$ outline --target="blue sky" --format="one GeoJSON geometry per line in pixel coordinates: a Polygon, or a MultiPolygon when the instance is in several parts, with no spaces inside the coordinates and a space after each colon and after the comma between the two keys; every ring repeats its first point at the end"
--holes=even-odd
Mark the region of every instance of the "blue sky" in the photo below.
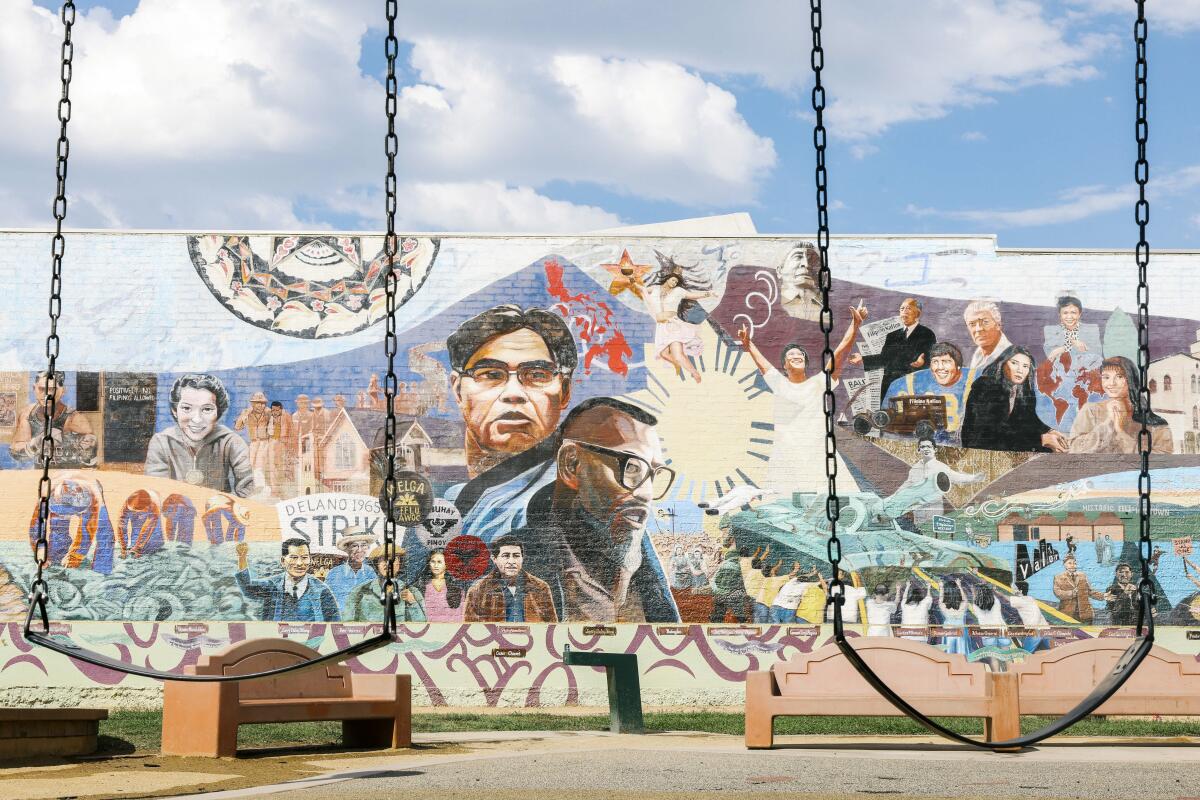
{"type": "MultiPolygon", "coordinates": [[[[806,232],[813,228],[811,128],[805,4],[764,0],[733,5],[707,0],[646,6],[629,1],[579,6],[529,0],[497,6],[478,0],[402,5],[401,224],[413,230],[577,231],[747,209],[762,232],[806,232]]],[[[864,0],[827,9],[832,225],[835,233],[995,233],[1007,247],[1124,248],[1136,241],[1131,198],[1133,159],[1132,3],[1125,0],[934,0],[914,6],[864,0]]],[[[76,118],[73,122],[72,222],[91,227],[182,228],[380,227],[382,3],[103,0],[81,3],[76,118]]],[[[1200,54],[1200,0],[1151,4],[1152,245],[1163,248],[1200,249],[1200,112],[1193,87],[1200,54]]],[[[55,29],[49,3],[0,0],[19,41],[3,58],[19,62],[0,76],[0,111],[29,123],[0,134],[0,153],[13,180],[0,193],[0,224],[10,227],[45,225],[52,185],[55,29]]]]}

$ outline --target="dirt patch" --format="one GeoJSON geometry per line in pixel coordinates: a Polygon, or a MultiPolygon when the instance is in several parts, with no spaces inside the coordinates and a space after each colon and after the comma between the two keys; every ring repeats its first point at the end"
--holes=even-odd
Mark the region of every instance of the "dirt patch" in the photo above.
{"type": "Polygon", "coordinates": [[[352,770],[360,764],[366,769],[378,769],[380,765],[416,756],[453,755],[468,752],[462,746],[438,743],[395,750],[348,750],[323,747],[276,747],[243,751],[235,759],[164,757],[154,754],[133,754],[110,757],[84,757],[53,765],[44,760],[19,763],[8,762],[0,767],[0,782],[5,786],[5,795],[30,799],[72,797],[81,800],[97,800],[162,797],[211,791],[239,789],[315,777],[333,770],[341,771],[352,770]]]}

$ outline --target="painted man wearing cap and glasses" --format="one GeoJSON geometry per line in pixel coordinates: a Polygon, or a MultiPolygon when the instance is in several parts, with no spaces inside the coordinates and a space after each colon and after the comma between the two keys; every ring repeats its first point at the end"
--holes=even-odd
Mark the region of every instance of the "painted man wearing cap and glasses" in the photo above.
{"type": "Polygon", "coordinates": [[[528,525],[510,534],[523,543],[526,570],[548,583],[560,621],[678,622],[679,613],[645,531],[656,500],[665,496],[674,479],[674,472],[666,466],[654,416],[622,400],[600,397],[586,400],[570,412],[561,429],[561,441],[555,462],[555,481],[538,492],[529,505],[528,525]]]}
{"type": "Polygon", "coordinates": [[[344,608],[347,598],[353,589],[360,585],[374,580],[377,576],[371,565],[366,562],[368,555],[377,544],[377,539],[373,535],[365,533],[361,527],[350,527],[338,538],[335,545],[347,554],[347,560],[331,569],[326,577],[325,581],[336,599],[339,608],[344,608]]]}
{"type": "Polygon", "coordinates": [[[144,471],[146,475],[169,478],[245,497],[251,496],[257,489],[246,442],[232,430],[218,422],[229,408],[229,397],[221,381],[213,375],[197,373],[183,375],[175,381],[170,392],[169,409],[177,424],[153,435],[149,443],[144,471]]]}

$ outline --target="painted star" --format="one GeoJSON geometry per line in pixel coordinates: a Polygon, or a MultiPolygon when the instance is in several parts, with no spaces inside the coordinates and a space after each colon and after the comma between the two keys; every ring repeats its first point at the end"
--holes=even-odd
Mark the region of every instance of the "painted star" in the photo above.
{"type": "Polygon", "coordinates": [[[609,263],[599,265],[614,277],[608,289],[611,295],[616,296],[627,290],[631,292],[641,300],[643,296],[643,277],[652,270],[652,265],[646,264],[635,264],[630,257],[627,250],[623,250],[621,257],[617,263],[609,263]]]}

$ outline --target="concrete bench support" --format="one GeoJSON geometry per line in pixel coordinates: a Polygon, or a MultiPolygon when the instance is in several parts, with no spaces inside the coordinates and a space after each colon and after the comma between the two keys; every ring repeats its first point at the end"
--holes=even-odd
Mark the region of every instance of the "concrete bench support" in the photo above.
{"type": "Polygon", "coordinates": [[[106,709],[73,708],[53,709],[0,708],[0,759],[5,760],[30,758],[49,755],[60,756],[89,755],[97,750],[98,722],[109,717],[106,709]]]}
{"type": "Polygon", "coordinates": [[[613,653],[593,651],[573,651],[566,645],[563,658],[565,664],[576,666],[596,666],[605,667],[610,711],[610,730],[615,733],[641,734],[645,732],[643,719],[640,690],[640,680],[636,654],[613,653]]]}

